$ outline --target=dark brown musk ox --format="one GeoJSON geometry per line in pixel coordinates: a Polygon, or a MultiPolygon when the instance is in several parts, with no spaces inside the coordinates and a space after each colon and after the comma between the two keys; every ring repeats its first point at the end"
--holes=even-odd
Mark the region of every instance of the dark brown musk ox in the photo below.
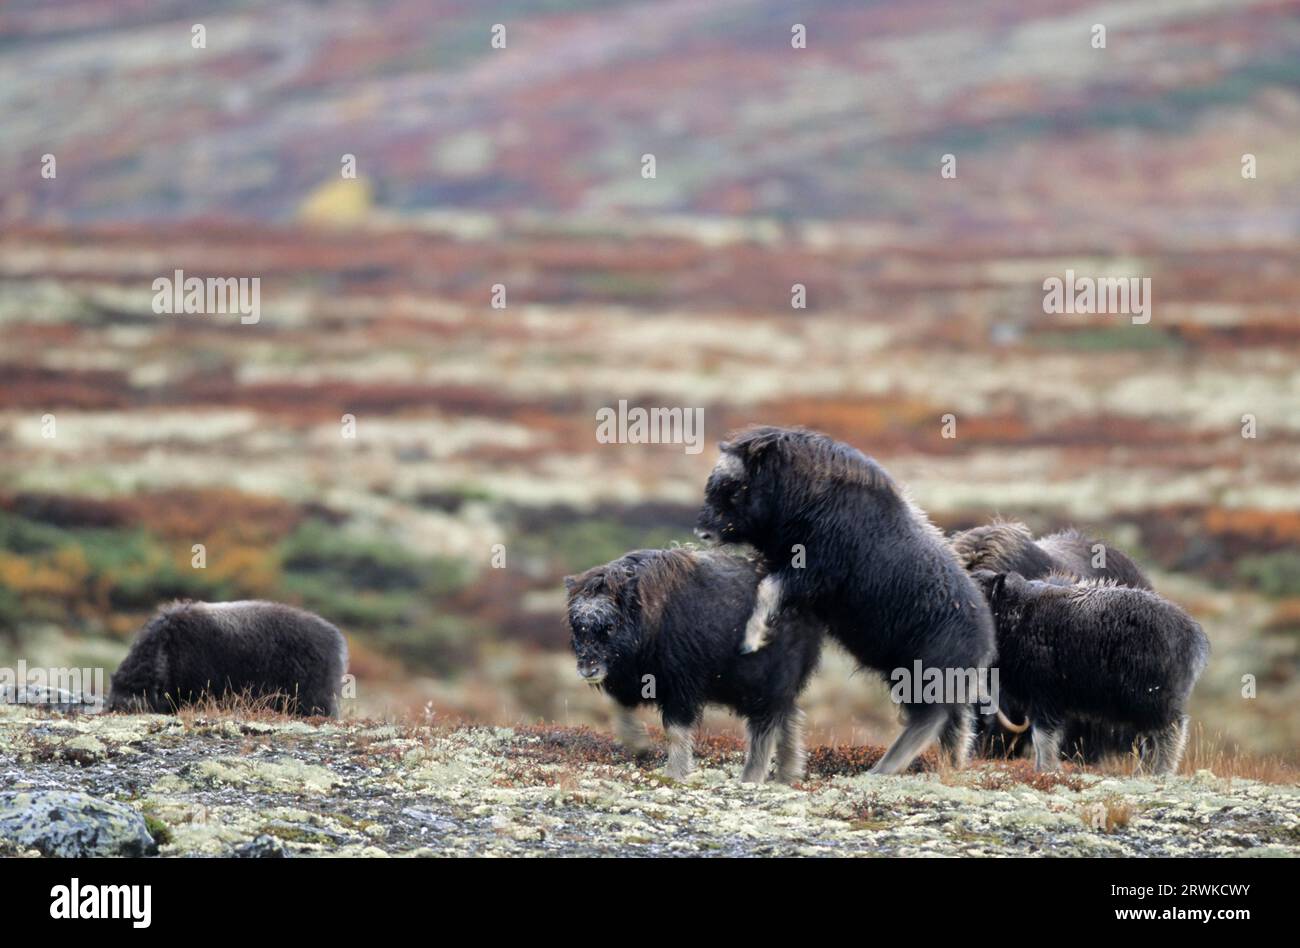
{"type": "Polygon", "coordinates": [[[1053,574],[1043,580],[1027,580],[1019,574],[981,570],[972,575],[985,591],[996,621],[1001,692],[1005,699],[1025,709],[1030,726],[1037,770],[1059,768],[1060,743],[1068,721],[1087,720],[1132,731],[1141,738],[1142,763],[1158,774],[1175,773],[1184,751],[1188,727],[1187,704],[1194,686],[1208,660],[1210,645],[1204,631],[1182,609],[1152,591],[1053,574]]]}
{"type": "MultiPolygon", "coordinates": [[[[761,649],[771,637],[772,625],[796,616],[821,624],[858,662],[891,678],[902,669],[922,668],[924,673],[984,681],[994,653],[994,626],[984,599],[940,533],[880,464],[856,449],[814,431],[755,426],[721,445],[721,457],[709,478],[696,532],[703,540],[756,547],[768,573],[761,581],[756,608],[746,628],[746,648],[761,649]]],[[[891,775],[905,769],[936,737],[951,764],[964,767],[970,755],[975,689],[945,688],[940,697],[900,695],[905,728],[872,771],[891,775]]]]}
{"type": "MultiPolygon", "coordinates": [[[[1133,588],[1152,589],[1152,583],[1138,565],[1123,551],[1074,529],[1066,529],[1035,540],[1027,525],[1014,521],[999,521],[953,534],[949,541],[960,562],[972,573],[984,569],[997,573],[1016,572],[1028,579],[1041,579],[1053,574],[1083,579],[1111,580],[1133,588]]],[[[1074,720],[1067,722],[1061,744],[1067,757],[1094,764],[1109,756],[1130,754],[1139,738],[1132,730],[1091,720],[1074,720]]],[[[1029,751],[1028,724],[1023,722],[1025,711],[1004,695],[1002,705],[1007,715],[992,716],[980,715],[976,718],[975,752],[985,757],[1022,756],[1029,751]]]]}
{"type": "Polygon", "coordinates": [[[739,653],[745,624],[754,608],[761,570],[754,561],[722,552],[679,548],[664,550],[639,550],[564,580],[568,591],[567,622],[580,676],[603,689],[616,704],[619,740],[635,754],[649,750],[649,737],[633,713],[639,705],[653,705],[659,708],[668,743],[667,775],[681,779],[693,770],[693,733],[706,703],[725,705],[746,720],[749,742],[741,780],[760,783],[767,779],[775,750],[777,780],[788,783],[801,779],[804,769],[803,716],[796,701],[819,660],[822,632],[812,623],[796,621],[783,628],[779,646],[751,656],[739,653]]]}
{"type": "Polygon", "coordinates": [[[335,716],[339,713],[340,691],[348,660],[347,642],[339,629],[315,614],[283,604],[252,600],[217,603],[181,601],[161,607],[139,632],[129,652],[111,678],[108,710],[168,712],[203,700],[236,696],[258,701],[283,712],[305,716],[335,716]]]}
{"type": "Polygon", "coordinates": [[[1038,579],[1054,573],[1085,579],[1111,580],[1119,584],[1135,588],[1152,589],[1152,583],[1138,565],[1121,550],[1071,528],[1035,540],[1026,524],[1014,521],[999,521],[954,534],[949,541],[958,559],[969,572],[984,569],[996,572],[1017,572],[1027,579],[1038,579]]]}

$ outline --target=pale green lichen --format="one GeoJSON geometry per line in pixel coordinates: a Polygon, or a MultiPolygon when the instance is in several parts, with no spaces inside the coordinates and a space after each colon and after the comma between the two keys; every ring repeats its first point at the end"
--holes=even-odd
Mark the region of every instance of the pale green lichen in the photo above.
{"type": "Polygon", "coordinates": [[[276,790],[324,793],[343,781],[326,768],[287,758],[271,760],[231,757],[223,757],[199,763],[192,773],[197,780],[220,784],[243,785],[259,785],[276,790]]]}

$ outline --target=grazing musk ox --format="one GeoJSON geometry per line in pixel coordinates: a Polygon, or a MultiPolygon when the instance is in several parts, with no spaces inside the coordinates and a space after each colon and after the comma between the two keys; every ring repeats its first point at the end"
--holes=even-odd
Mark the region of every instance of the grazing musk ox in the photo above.
{"type": "Polygon", "coordinates": [[[348,659],[346,642],[341,632],[321,617],[287,605],[262,601],[215,603],[181,601],[160,608],[139,634],[111,681],[108,709],[166,711],[210,697],[236,695],[269,700],[280,710],[305,716],[338,715],[340,690],[348,659]]]}
{"type": "Polygon", "coordinates": [[[727,706],[746,719],[750,744],[741,780],[764,782],[776,748],[777,779],[789,783],[802,777],[804,765],[802,715],[796,700],[818,661],[822,630],[808,623],[794,623],[782,630],[781,645],[756,656],[739,654],[744,627],[754,607],[761,571],[755,562],[718,551],[682,549],[639,550],[565,580],[568,591],[567,619],[580,676],[599,686],[616,702],[619,740],[634,753],[648,750],[648,736],[633,712],[641,704],[658,705],[668,741],[667,775],[681,779],[693,769],[692,733],[706,702],[727,706]]]}
{"type": "MultiPolygon", "coordinates": [[[[972,573],[981,570],[1003,573],[1016,572],[1028,579],[1041,579],[1053,574],[1083,579],[1112,580],[1124,586],[1151,590],[1152,584],[1140,568],[1124,553],[1070,528],[1036,540],[1026,525],[1012,521],[999,521],[954,534],[949,541],[960,562],[972,573]],[[1093,565],[1096,547],[1104,547],[1104,565],[1093,565]]],[[[1129,729],[1090,720],[1072,720],[1066,723],[1062,744],[1066,754],[1092,764],[1110,755],[1130,753],[1139,737],[1129,729]]],[[[975,748],[984,757],[1020,756],[1028,749],[1027,724],[1014,725],[1001,714],[996,718],[981,715],[977,717],[975,748]]],[[[1003,706],[1011,718],[1023,719],[1025,711],[1004,695],[1003,706]]]]}
{"type": "MultiPolygon", "coordinates": [[[[696,532],[702,539],[754,545],[769,573],[760,583],[757,606],[746,628],[746,648],[762,649],[772,623],[796,614],[823,625],[862,665],[884,673],[920,665],[927,672],[984,674],[994,654],[994,627],[985,601],[939,532],[875,460],[818,432],[757,426],[721,445],[722,456],[709,478],[696,532]]],[[[872,771],[886,774],[902,771],[936,736],[953,764],[964,767],[970,752],[972,707],[955,694],[945,693],[942,702],[902,701],[906,727],[872,771]]]]}
{"type": "Polygon", "coordinates": [[[1187,738],[1187,701],[1208,660],[1209,642],[1200,626],[1182,610],[1152,591],[1116,585],[1111,582],[1052,575],[1045,580],[1026,580],[1017,573],[998,573],[982,570],[973,574],[987,595],[997,624],[1000,682],[1003,694],[1027,711],[1038,770],[1057,769],[1063,726],[1072,719],[1085,719],[1130,730],[1151,742],[1152,769],[1158,773],[1173,773],[1180,762],[1187,738]]]}

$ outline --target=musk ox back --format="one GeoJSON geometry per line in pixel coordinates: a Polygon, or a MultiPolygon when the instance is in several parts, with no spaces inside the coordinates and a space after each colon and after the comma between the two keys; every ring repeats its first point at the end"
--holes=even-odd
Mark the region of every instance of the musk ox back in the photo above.
{"type": "Polygon", "coordinates": [[[1001,692],[1027,711],[1032,737],[1038,769],[1055,769],[1065,724],[1074,719],[1129,729],[1150,744],[1147,754],[1156,773],[1173,773],[1186,746],[1187,702],[1209,656],[1209,642],[1200,626],[1178,607],[1151,591],[1095,581],[1076,581],[1071,577],[1050,576],[1046,581],[1028,581],[1016,573],[1000,574],[979,570],[974,577],[984,587],[997,624],[1001,692]]]}
{"type": "MultiPolygon", "coordinates": [[[[773,622],[793,613],[820,623],[863,665],[888,675],[920,663],[925,674],[958,672],[982,678],[995,649],[992,623],[985,601],[939,532],[878,463],[853,448],[811,430],[760,427],[747,430],[721,446],[722,455],[709,478],[696,530],[702,539],[753,545],[762,555],[768,574],[761,583],[755,612],[747,626],[746,646],[763,648],[773,622]]],[[[965,695],[946,694],[941,702],[904,702],[905,728],[873,770],[894,774],[904,769],[936,736],[955,766],[964,766],[969,755],[973,713],[965,695]]]]}
{"type": "Polygon", "coordinates": [[[1073,529],[1064,530],[1035,540],[1025,523],[1001,521],[954,534],[949,541],[958,559],[968,571],[987,570],[997,573],[1015,572],[1027,579],[1041,579],[1053,573],[1084,579],[1111,580],[1121,585],[1145,589],[1152,589],[1150,581],[1133,560],[1121,551],[1073,529]],[[1096,546],[1104,546],[1104,565],[1093,565],[1096,546]]]}
{"type": "Polygon", "coordinates": [[[753,610],[761,572],[755,561],[721,552],[683,549],[639,550],[565,580],[568,591],[567,619],[579,674],[590,683],[599,685],[616,702],[619,737],[635,753],[649,748],[646,733],[631,712],[642,703],[658,705],[668,740],[668,775],[681,778],[693,768],[692,733],[706,703],[724,705],[747,719],[749,750],[742,780],[764,782],[775,750],[778,779],[788,783],[801,777],[803,768],[802,716],[795,702],[819,659],[821,628],[798,621],[783,629],[780,645],[749,656],[740,653],[744,626],[753,610]]]}
{"type": "Polygon", "coordinates": [[[305,716],[338,714],[340,689],[347,665],[347,646],[341,631],[319,616],[287,605],[261,601],[240,601],[224,603],[179,602],[161,608],[140,632],[126,657],[111,678],[109,710],[147,710],[164,712],[208,698],[220,698],[233,695],[269,700],[276,709],[305,716]]]}

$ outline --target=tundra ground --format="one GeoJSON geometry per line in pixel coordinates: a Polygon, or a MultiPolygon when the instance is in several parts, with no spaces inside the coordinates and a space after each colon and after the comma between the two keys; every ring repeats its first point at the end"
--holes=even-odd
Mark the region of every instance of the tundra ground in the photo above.
{"type": "MultiPolygon", "coordinates": [[[[222,714],[58,716],[22,707],[0,707],[0,780],[12,791],[72,790],[139,809],[165,856],[255,854],[328,856],[441,855],[771,855],[864,856],[1058,855],[1062,856],[1300,855],[1300,787],[1217,776],[1207,770],[1172,778],[1119,777],[1069,770],[1059,775],[1036,775],[1022,763],[983,764],[962,773],[939,773],[924,759],[910,775],[881,778],[864,773],[881,749],[813,747],[808,778],[796,787],[739,784],[742,747],[731,737],[701,739],[698,771],[681,783],[661,776],[662,755],[632,761],[606,736],[585,728],[441,726],[291,720],[262,714],[247,718],[222,714]]],[[[23,851],[0,840],[0,850],[23,851]]]]}

